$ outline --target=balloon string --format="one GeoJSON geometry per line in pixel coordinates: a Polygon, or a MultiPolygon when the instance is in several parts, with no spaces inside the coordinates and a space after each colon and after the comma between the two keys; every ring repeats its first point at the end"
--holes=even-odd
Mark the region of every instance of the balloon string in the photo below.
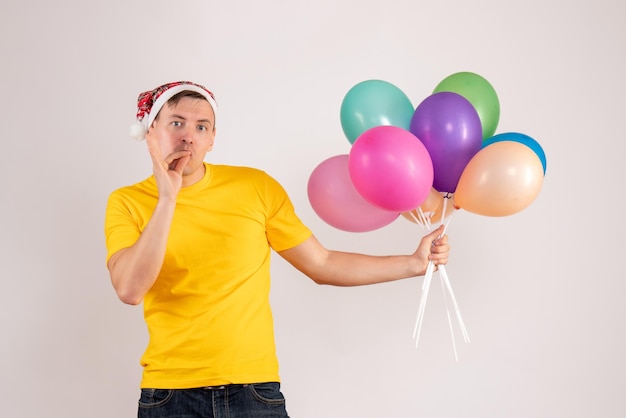
{"type": "Polygon", "coordinates": [[[451,299],[462,334],[466,343],[470,343],[470,339],[465,325],[462,316],[450,282],[445,266],[441,265],[439,269],[441,275],[442,283],[445,283],[447,289],[451,299]]]}
{"type": "Polygon", "coordinates": [[[421,207],[417,209],[418,216],[417,216],[411,211],[408,212],[411,217],[415,222],[423,227],[428,230],[429,230],[430,221],[426,218],[425,214],[422,212],[421,207]]]}
{"type": "Polygon", "coordinates": [[[420,220],[413,212],[414,211],[409,211],[408,213],[411,217],[416,223],[421,225],[423,226],[420,220]]]}
{"type": "MultiPolygon", "coordinates": [[[[443,208],[441,216],[441,222],[442,226],[444,224],[444,220],[447,208],[447,200],[449,200],[445,197],[444,196],[443,203],[443,208]]],[[[445,233],[445,230],[444,231],[445,233]]]]}
{"type": "MultiPolygon", "coordinates": [[[[440,278],[442,289],[443,298],[451,336],[455,360],[458,364],[458,356],[455,336],[454,333],[451,316],[446,295],[446,286],[450,293],[457,312],[457,317],[460,321],[461,328],[465,337],[466,332],[455,300],[449,280],[446,273],[445,266],[441,265],[439,268],[440,274],[440,278]]],[[[445,193],[443,201],[443,208],[441,218],[441,224],[445,225],[441,237],[445,234],[451,220],[452,214],[444,224],[444,219],[447,209],[447,202],[450,197],[449,193],[445,193]]]]}
{"type": "MultiPolygon", "coordinates": [[[[424,277],[424,280],[422,286],[422,293],[418,308],[418,312],[413,332],[413,337],[415,340],[415,345],[416,349],[418,346],[425,309],[434,270],[434,262],[429,261],[424,277]]],[[[417,210],[419,216],[423,219],[425,218],[420,206],[417,210]]],[[[445,212],[445,200],[444,202],[444,211],[442,214],[442,223],[445,212]]],[[[427,226],[424,222],[423,226],[427,226]]],[[[411,211],[412,216],[414,216],[411,211]]]]}
{"type": "Polygon", "coordinates": [[[419,304],[417,317],[413,333],[413,337],[415,340],[415,345],[416,349],[418,346],[425,309],[427,299],[434,269],[434,264],[431,260],[428,265],[426,271],[424,281],[422,288],[422,293],[419,304]]]}
{"type": "MultiPolygon", "coordinates": [[[[452,319],[446,295],[446,290],[448,291],[456,316],[460,328],[465,342],[469,344],[470,340],[460,310],[444,265],[439,265],[438,269],[440,276],[445,307],[452,339],[453,348],[456,362],[458,362],[458,356],[456,342],[454,335],[452,323],[452,319]]],[[[422,293],[420,298],[417,317],[413,332],[413,337],[415,340],[415,347],[418,347],[425,310],[427,300],[433,275],[435,270],[435,266],[433,262],[429,261],[424,277],[424,281],[422,285],[422,293]]],[[[440,237],[444,235],[451,221],[453,213],[448,217],[447,221],[444,220],[446,205],[448,197],[445,198],[441,222],[444,228],[440,237]]]]}
{"type": "MultiPolygon", "coordinates": [[[[447,290],[450,295],[453,306],[455,310],[456,316],[464,338],[465,343],[469,343],[470,341],[464,322],[449,279],[445,265],[439,266],[439,271],[441,276],[442,284],[445,283],[447,290]]],[[[445,224],[444,229],[442,234],[446,234],[445,233],[452,219],[454,212],[452,212],[448,218],[447,222],[445,224]]],[[[446,309],[449,316],[447,304],[446,305],[446,309]]],[[[444,207],[446,202],[448,198],[444,201],[444,207]]],[[[445,299],[445,293],[444,296],[445,299]]]]}
{"type": "MultiPolygon", "coordinates": [[[[452,219],[452,216],[454,213],[455,212],[451,213],[444,225],[444,228],[440,237],[443,236],[446,232],[449,225],[452,219]]],[[[443,217],[442,219],[442,224],[443,222],[443,217]]]]}
{"type": "Polygon", "coordinates": [[[440,274],[440,282],[441,282],[443,298],[446,311],[447,318],[451,336],[455,360],[458,364],[458,357],[455,338],[452,323],[452,321],[446,295],[446,286],[443,274],[440,274]]]}
{"type": "Polygon", "coordinates": [[[420,218],[423,220],[425,228],[428,230],[432,229],[431,228],[431,224],[430,217],[427,217],[424,213],[421,207],[419,207],[417,208],[420,218]]]}

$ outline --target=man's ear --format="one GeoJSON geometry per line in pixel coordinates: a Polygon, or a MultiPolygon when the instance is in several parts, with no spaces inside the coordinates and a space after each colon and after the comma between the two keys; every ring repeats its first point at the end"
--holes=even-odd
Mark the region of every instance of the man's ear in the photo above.
{"type": "Polygon", "coordinates": [[[146,128],[146,135],[145,133],[146,140],[150,134],[151,135],[153,131],[152,126],[148,126],[147,130],[146,128]]]}
{"type": "Polygon", "coordinates": [[[146,135],[153,131],[155,125],[157,121],[157,118],[155,118],[152,122],[147,128],[146,133],[146,135]]]}

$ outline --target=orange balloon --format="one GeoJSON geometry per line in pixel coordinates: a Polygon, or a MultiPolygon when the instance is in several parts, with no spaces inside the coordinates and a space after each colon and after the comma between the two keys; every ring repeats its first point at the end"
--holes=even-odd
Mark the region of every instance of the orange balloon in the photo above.
{"type": "Polygon", "coordinates": [[[519,212],[528,206],[537,196],[541,188],[544,176],[542,163],[533,150],[526,145],[513,141],[500,141],[487,146],[474,155],[465,168],[460,178],[455,191],[455,203],[457,207],[476,214],[493,217],[506,216],[519,212]]]}
{"type": "MultiPolygon", "coordinates": [[[[406,219],[414,223],[423,223],[418,210],[421,209],[422,213],[429,221],[432,224],[440,221],[443,210],[444,202],[444,194],[432,188],[424,202],[417,208],[411,211],[402,213],[402,216],[406,219]]],[[[452,198],[448,198],[445,211],[444,218],[450,215],[454,209],[454,203],[452,202],[452,198]]]]}

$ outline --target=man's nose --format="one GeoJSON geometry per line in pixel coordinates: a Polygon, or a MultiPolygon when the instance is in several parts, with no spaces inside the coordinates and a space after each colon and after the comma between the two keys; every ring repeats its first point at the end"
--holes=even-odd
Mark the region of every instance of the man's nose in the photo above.
{"type": "Polygon", "coordinates": [[[183,143],[188,144],[192,144],[193,142],[193,135],[189,132],[184,132],[181,139],[183,143]]]}

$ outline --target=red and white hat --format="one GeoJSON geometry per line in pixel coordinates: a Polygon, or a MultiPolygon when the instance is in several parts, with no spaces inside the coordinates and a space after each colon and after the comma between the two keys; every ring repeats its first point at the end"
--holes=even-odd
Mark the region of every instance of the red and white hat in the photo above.
{"type": "Polygon", "coordinates": [[[139,94],[137,102],[138,109],[137,112],[137,121],[131,126],[130,133],[131,137],[138,140],[143,140],[149,127],[165,103],[173,96],[183,91],[193,91],[203,95],[212,107],[215,117],[217,117],[217,104],[213,93],[201,85],[187,81],[179,81],[162,85],[152,90],[144,92],[139,94]]]}

